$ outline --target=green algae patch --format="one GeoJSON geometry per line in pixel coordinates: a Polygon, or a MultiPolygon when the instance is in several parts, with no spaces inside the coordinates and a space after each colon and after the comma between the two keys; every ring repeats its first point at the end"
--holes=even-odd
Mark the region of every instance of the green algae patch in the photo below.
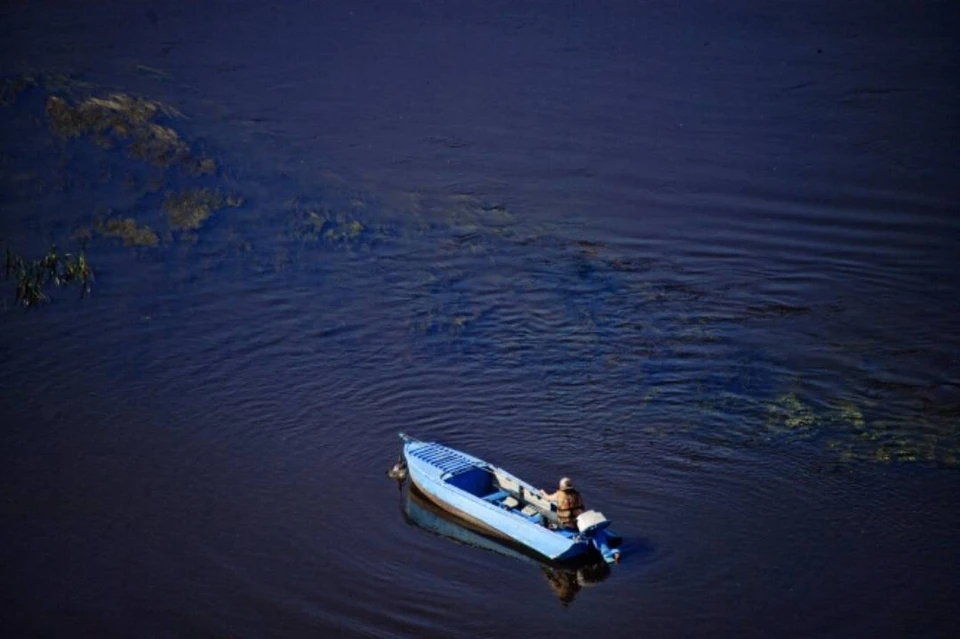
{"type": "Polygon", "coordinates": [[[200,157],[195,160],[190,168],[191,172],[197,175],[215,175],[217,172],[217,164],[212,158],[206,157],[200,157]]]}
{"type": "Polygon", "coordinates": [[[848,425],[856,430],[862,430],[866,428],[866,422],[862,413],[858,406],[851,401],[846,400],[839,402],[838,409],[838,417],[841,423],[848,425]]]}
{"type": "Polygon", "coordinates": [[[226,197],[225,202],[226,206],[232,208],[237,208],[241,207],[246,203],[243,197],[235,193],[229,193],[226,197]]]}
{"type": "Polygon", "coordinates": [[[164,200],[162,207],[167,215],[169,225],[172,230],[198,230],[211,215],[225,205],[224,199],[220,194],[204,188],[196,188],[177,194],[171,194],[164,200]]]}
{"type": "Polygon", "coordinates": [[[339,215],[335,220],[326,220],[324,223],[325,229],[322,234],[325,239],[335,241],[345,241],[357,239],[363,234],[365,227],[360,221],[345,219],[339,215]]]}
{"type": "Polygon", "coordinates": [[[190,149],[174,129],[155,122],[159,116],[180,117],[179,112],[161,103],[116,92],[105,97],[90,97],[76,104],[72,104],[62,97],[52,95],[47,98],[46,111],[51,128],[57,135],[67,139],[90,136],[95,143],[104,148],[112,148],[122,142],[128,142],[128,152],[132,157],[146,161],[157,166],[166,167],[176,163],[186,163],[190,158],[190,149]]]}
{"type": "Polygon", "coordinates": [[[173,164],[186,162],[189,157],[189,148],[173,128],[152,124],[137,131],[134,135],[134,140],[129,149],[133,157],[146,161],[157,166],[165,167],[173,164]]]}
{"type": "Polygon", "coordinates": [[[106,221],[102,224],[101,232],[104,236],[116,238],[120,238],[125,246],[152,247],[159,245],[159,236],[148,225],[138,226],[134,218],[114,218],[106,221]]]}
{"type": "Polygon", "coordinates": [[[325,209],[313,209],[301,210],[298,202],[294,202],[297,212],[293,226],[292,235],[299,240],[306,242],[324,242],[336,244],[352,244],[372,235],[375,230],[382,232],[383,228],[373,229],[349,212],[336,212],[325,209]]]}
{"type": "Polygon", "coordinates": [[[782,395],[772,404],[767,409],[767,425],[776,428],[784,428],[790,430],[806,430],[819,426],[821,421],[810,406],[804,403],[793,393],[787,393],[782,395]]]}
{"type": "Polygon", "coordinates": [[[85,250],[81,250],[76,256],[70,253],[60,253],[54,244],[42,258],[35,260],[26,260],[15,254],[8,247],[5,252],[5,275],[8,280],[12,278],[16,281],[15,295],[17,303],[29,308],[34,308],[50,299],[45,291],[48,285],[59,287],[76,285],[80,290],[81,298],[90,292],[94,273],[86,257],[85,250]]]}
{"type": "MultiPolygon", "coordinates": [[[[947,469],[956,466],[951,463],[952,453],[956,448],[958,436],[953,420],[938,414],[932,415],[916,412],[900,415],[888,415],[890,409],[876,417],[865,416],[858,405],[849,400],[837,400],[830,411],[818,425],[826,437],[824,444],[826,450],[838,464],[849,465],[853,463],[895,465],[923,464],[947,469]]],[[[784,412],[805,412],[797,407],[792,400],[788,400],[783,407],[784,412]]],[[[858,402],[869,408],[873,402],[865,399],[858,402]]],[[[796,434],[812,432],[800,429],[796,434]]]]}
{"type": "Polygon", "coordinates": [[[132,98],[124,94],[115,94],[105,98],[91,97],[76,105],[72,105],[60,96],[49,96],[46,105],[47,115],[52,129],[58,134],[65,137],[76,137],[86,134],[111,130],[119,137],[127,137],[134,128],[145,126],[154,118],[159,109],[158,103],[140,98],[132,98]]]}
{"type": "MultiPolygon", "coordinates": [[[[172,231],[197,231],[211,215],[224,206],[240,207],[244,200],[236,194],[200,188],[193,180],[197,178],[217,177],[222,169],[214,158],[204,153],[192,153],[191,147],[174,127],[182,116],[175,108],[158,101],[118,91],[105,91],[94,85],[39,73],[0,81],[9,100],[16,100],[18,92],[37,87],[34,106],[39,104],[49,135],[67,142],[75,140],[108,151],[112,159],[101,154],[99,183],[116,183],[122,174],[122,186],[140,198],[170,188],[171,170],[176,168],[186,183],[173,194],[161,199],[161,205],[172,231]]],[[[124,216],[104,221],[108,214],[85,230],[87,238],[114,238],[122,240],[125,246],[148,247],[160,245],[163,230],[156,230],[124,216]]],[[[62,191],[76,179],[69,172],[76,156],[68,146],[61,146],[62,160],[59,170],[60,182],[53,187],[62,191]]],[[[83,186],[89,186],[93,183],[84,176],[83,186]]],[[[182,233],[178,239],[184,241],[190,240],[182,233]]]]}

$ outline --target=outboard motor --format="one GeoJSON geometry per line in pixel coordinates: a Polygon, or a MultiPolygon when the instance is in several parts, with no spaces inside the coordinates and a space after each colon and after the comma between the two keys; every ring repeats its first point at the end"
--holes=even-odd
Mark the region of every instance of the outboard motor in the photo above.
{"type": "Polygon", "coordinates": [[[612,523],[599,511],[590,510],[582,513],[577,517],[577,526],[582,535],[589,539],[591,543],[601,554],[607,563],[619,563],[620,553],[618,549],[612,549],[609,545],[609,540],[605,530],[612,523]]]}

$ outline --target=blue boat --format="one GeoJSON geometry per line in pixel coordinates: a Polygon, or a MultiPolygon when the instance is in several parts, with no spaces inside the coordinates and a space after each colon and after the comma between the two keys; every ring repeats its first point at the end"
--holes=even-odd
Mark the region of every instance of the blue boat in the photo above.
{"type": "Polygon", "coordinates": [[[406,522],[439,537],[445,538],[454,542],[509,557],[538,567],[551,589],[564,605],[570,605],[580,590],[603,582],[610,574],[610,568],[593,553],[575,566],[566,564],[561,565],[543,561],[541,557],[524,548],[514,547],[499,539],[493,539],[469,528],[466,524],[424,497],[415,487],[411,487],[402,503],[402,514],[406,522]]]}
{"type": "Polygon", "coordinates": [[[577,518],[578,531],[558,527],[556,505],[541,494],[536,488],[501,469],[475,457],[434,442],[424,442],[400,433],[404,442],[403,455],[411,481],[422,494],[441,508],[454,515],[484,534],[520,545],[551,561],[567,562],[596,551],[609,563],[619,562],[618,537],[608,530],[610,522],[597,511],[586,511],[577,518]]]}

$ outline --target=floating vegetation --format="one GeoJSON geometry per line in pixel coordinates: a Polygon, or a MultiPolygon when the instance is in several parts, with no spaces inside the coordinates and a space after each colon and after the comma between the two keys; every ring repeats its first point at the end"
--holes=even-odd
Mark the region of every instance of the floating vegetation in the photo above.
{"type": "Polygon", "coordinates": [[[848,425],[857,430],[862,430],[866,427],[866,423],[863,414],[857,405],[851,401],[847,400],[842,400],[838,406],[839,420],[843,423],[848,425]]]}
{"type": "Polygon", "coordinates": [[[461,333],[473,322],[479,317],[475,314],[471,315],[463,313],[452,313],[439,306],[435,306],[410,321],[409,328],[411,332],[423,334],[449,334],[456,335],[461,333]]]}
{"type": "Polygon", "coordinates": [[[39,85],[39,81],[33,74],[26,74],[18,76],[4,79],[0,87],[0,105],[7,106],[12,105],[20,94],[27,89],[35,87],[39,85]]]}
{"type": "Polygon", "coordinates": [[[244,198],[237,194],[233,193],[229,193],[226,197],[225,202],[226,206],[232,208],[237,208],[242,207],[245,203],[244,198]]]}
{"type": "Polygon", "coordinates": [[[47,253],[38,260],[28,261],[6,249],[5,254],[5,275],[8,280],[12,277],[16,280],[16,302],[32,308],[50,299],[43,290],[49,283],[55,286],[78,285],[82,297],[89,293],[94,276],[93,270],[88,263],[84,249],[76,256],[70,253],[58,253],[56,246],[51,246],[47,253]]]}
{"type": "Polygon", "coordinates": [[[767,421],[768,427],[783,428],[793,430],[809,429],[820,425],[820,420],[811,407],[801,401],[795,394],[791,392],[780,396],[776,401],[767,408],[767,421]]]}
{"type": "Polygon", "coordinates": [[[406,223],[411,224],[421,232],[439,229],[455,230],[459,233],[481,230],[494,234],[505,234],[508,228],[516,224],[515,218],[504,204],[487,202],[471,193],[458,193],[442,195],[414,192],[387,193],[379,203],[387,216],[398,216],[406,223]]]}
{"type": "Polygon", "coordinates": [[[134,218],[113,218],[103,222],[100,230],[104,236],[122,239],[124,246],[152,247],[159,245],[159,236],[148,225],[138,226],[134,218]]]}
{"type": "Polygon", "coordinates": [[[196,159],[191,168],[192,172],[198,175],[214,175],[217,171],[217,167],[216,163],[212,158],[206,157],[201,157],[196,159]]]}
{"type": "MultiPolygon", "coordinates": [[[[213,213],[228,203],[221,194],[205,188],[195,188],[176,194],[169,195],[164,201],[162,206],[167,215],[170,227],[174,230],[198,230],[213,213]]],[[[238,206],[242,204],[242,199],[232,197],[229,201],[234,203],[238,206]]]]}
{"type": "Polygon", "coordinates": [[[294,223],[293,235],[301,240],[311,242],[324,241],[338,243],[354,242],[372,231],[362,222],[350,213],[334,212],[325,209],[301,211],[297,202],[298,219],[294,223]]]}
{"type": "MultiPolygon", "coordinates": [[[[52,185],[59,190],[87,188],[96,183],[112,182],[121,175],[126,191],[140,200],[170,187],[170,169],[179,169],[176,192],[160,202],[172,230],[181,232],[176,241],[190,241],[213,213],[224,206],[239,207],[245,202],[238,194],[188,184],[191,179],[219,175],[221,168],[213,157],[202,153],[192,153],[190,146],[173,127],[182,116],[175,108],[158,101],[117,91],[105,91],[95,85],[64,76],[36,72],[0,80],[0,100],[23,107],[7,111],[6,115],[23,121],[38,122],[42,113],[50,136],[92,143],[89,151],[115,149],[110,158],[99,152],[92,157],[88,151],[77,153],[60,145],[50,145],[49,149],[57,154],[50,162],[57,162],[55,180],[24,180],[23,199],[41,194],[52,185]],[[99,167],[98,177],[92,178],[93,167],[99,167]],[[29,90],[31,95],[18,98],[29,90]],[[155,168],[143,166],[141,160],[155,168]]],[[[161,233],[131,217],[119,216],[107,219],[102,218],[91,225],[88,219],[63,220],[65,225],[87,224],[74,234],[74,239],[93,241],[97,238],[117,238],[130,247],[154,247],[161,244],[161,233]]],[[[24,300],[40,299],[42,286],[35,296],[37,278],[25,277],[24,300]]],[[[141,209],[153,203],[137,202],[121,205],[141,209]]],[[[6,175],[15,176],[19,174],[8,170],[6,175]]]]}
{"type": "Polygon", "coordinates": [[[426,201],[427,210],[434,208],[441,212],[445,222],[453,227],[468,226],[483,227],[493,232],[515,223],[514,217],[503,203],[488,203],[471,193],[461,193],[450,195],[435,202],[426,201]]]}
{"type": "MultiPolygon", "coordinates": [[[[184,117],[177,109],[161,102],[118,92],[90,95],[95,88],[90,85],[58,76],[39,74],[28,74],[4,80],[0,90],[0,103],[11,104],[26,88],[41,87],[46,91],[46,113],[50,128],[56,135],[66,139],[88,137],[93,144],[104,149],[122,148],[131,157],[165,169],[176,165],[188,175],[205,176],[217,174],[219,168],[215,160],[203,155],[193,155],[188,144],[170,124],[170,120],[184,117]]],[[[156,71],[143,66],[143,70],[156,71]]]]}
{"type": "Polygon", "coordinates": [[[196,164],[197,160],[191,160],[189,147],[172,128],[154,122],[159,116],[176,117],[180,114],[174,109],[161,103],[143,98],[136,98],[120,93],[115,93],[103,98],[91,97],[73,106],[64,98],[52,95],[47,98],[46,111],[52,130],[63,138],[74,138],[89,134],[100,147],[109,148],[129,140],[128,151],[132,157],[147,161],[157,166],[166,167],[175,163],[196,164]]]}
{"type": "Polygon", "coordinates": [[[176,162],[187,163],[189,156],[189,149],[172,128],[151,124],[146,129],[138,130],[130,147],[130,153],[135,157],[146,161],[158,166],[166,167],[176,162]]]}
{"type": "Polygon", "coordinates": [[[947,468],[957,468],[960,464],[960,435],[953,420],[947,415],[933,414],[920,409],[898,417],[880,417],[868,419],[856,402],[846,399],[836,401],[832,410],[820,416],[792,392],[780,396],[767,410],[767,428],[805,437],[824,437],[823,445],[837,463],[880,463],[884,464],[921,463],[947,468]]]}
{"type": "Polygon", "coordinates": [[[331,219],[319,220],[314,220],[314,224],[319,221],[321,225],[320,235],[327,240],[336,241],[340,242],[354,240],[360,237],[365,230],[365,226],[359,221],[355,219],[350,219],[346,216],[338,215],[331,219]]]}
{"type": "MultiPolygon", "coordinates": [[[[311,183],[323,194],[306,206],[299,200],[273,208],[277,216],[249,217],[250,226],[224,229],[226,250],[260,274],[301,264],[299,252],[317,254],[317,246],[345,252],[368,249],[382,239],[402,238],[416,258],[406,264],[415,274],[397,272],[382,262],[368,272],[387,273],[386,287],[408,276],[416,279],[408,327],[428,347],[485,348],[495,366],[510,366],[529,361],[562,365],[564,356],[577,364],[569,370],[575,380],[591,380],[600,369],[610,387],[645,380],[630,410],[647,412],[641,432],[667,437],[698,430],[707,422],[729,440],[728,421],[755,425],[757,432],[788,442],[811,440],[840,463],[925,463],[954,468],[960,465],[960,415],[956,401],[914,385],[850,384],[859,390],[856,401],[839,399],[817,413],[819,385],[808,396],[796,382],[778,392],[771,357],[742,346],[724,328],[815,315],[816,308],[755,298],[747,306],[722,297],[697,274],[686,274],[663,260],[637,257],[634,250],[572,237],[554,222],[537,225],[515,219],[506,205],[470,194],[402,193],[393,198],[376,190],[362,191],[348,180],[329,173],[321,183],[311,183]],[[716,370],[733,367],[730,378],[718,379],[718,372],[699,381],[676,375],[669,366],[698,367],[711,356],[716,370]],[[274,228],[287,242],[259,241],[264,228],[274,228]],[[670,411],[669,428],[648,418],[670,411]]],[[[0,103],[15,105],[2,113],[19,119],[8,128],[35,121],[49,125],[29,132],[42,137],[55,176],[20,165],[16,152],[2,157],[5,181],[28,208],[54,185],[76,197],[81,189],[98,189],[108,179],[127,187],[105,203],[132,212],[159,205],[178,243],[195,242],[215,212],[245,204],[226,180],[249,174],[221,164],[221,158],[187,142],[177,123],[179,112],[159,102],[40,73],[1,81],[0,103]],[[51,136],[83,142],[75,142],[51,144],[51,136]]],[[[32,308],[47,300],[53,286],[78,285],[85,296],[94,277],[85,255],[61,254],[54,248],[39,259],[29,262],[7,251],[6,274],[16,282],[17,303],[32,308]]],[[[78,240],[120,242],[129,247],[156,247],[171,241],[163,222],[150,221],[161,233],[132,217],[102,213],[103,220],[74,234],[78,240]]],[[[90,220],[44,220],[43,230],[72,229],[90,220]]],[[[879,348],[877,339],[843,346],[861,356],[879,348]]],[[[250,193],[267,193],[263,174],[254,176],[250,193]]],[[[164,72],[138,65],[137,72],[163,80],[164,72]]]]}

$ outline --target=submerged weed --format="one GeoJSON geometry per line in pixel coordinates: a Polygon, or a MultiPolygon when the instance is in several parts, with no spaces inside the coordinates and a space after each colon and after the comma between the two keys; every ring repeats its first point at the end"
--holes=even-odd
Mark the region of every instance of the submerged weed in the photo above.
{"type": "Polygon", "coordinates": [[[820,420],[811,407],[801,401],[792,391],[781,396],[767,408],[767,427],[784,428],[792,430],[809,429],[820,425],[820,420]]]}
{"type": "Polygon", "coordinates": [[[298,239],[309,242],[324,241],[334,243],[349,243],[357,241],[366,235],[370,230],[365,224],[349,213],[333,212],[326,210],[309,210],[301,212],[297,202],[297,218],[294,223],[293,234],[298,239]]]}
{"type": "Polygon", "coordinates": [[[102,228],[103,235],[122,239],[124,246],[130,246],[151,247],[159,245],[159,238],[156,232],[150,227],[146,225],[140,227],[133,218],[112,218],[103,223],[102,228]]]}
{"type": "Polygon", "coordinates": [[[191,169],[193,173],[200,175],[214,175],[217,171],[217,165],[215,161],[208,157],[200,157],[194,162],[191,169]]]}
{"type": "MultiPolygon", "coordinates": [[[[158,124],[154,121],[158,115],[174,116],[179,114],[175,110],[160,103],[142,98],[134,98],[125,94],[111,94],[105,98],[91,97],[73,106],[60,96],[48,96],[46,109],[51,128],[59,135],[65,138],[74,138],[89,134],[97,145],[110,149],[121,141],[129,140],[128,150],[131,156],[165,168],[175,163],[187,163],[190,158],[189,147],[172,128],[158,124]]],[[[195,162],[202,170],[216,170],[212,160],[203,158],[195,162]]]]}
{"type": "Polygon", "coordinates": [[[197,188],[188,190],[178,194],[169,195],[162,205],[167,214],[169,224],[172,230],[198,230],[213,213],[224,206],[224,199],[220,194],[204,188],[197,188]]]}
{"type": "Polygon", "coordinates": [[[850,426],[857,430],[863,430],[866,426],[866,422],[860,409],[852,401],[844,400],[839,403],[839,418],[841,422],[850,426]]]}

